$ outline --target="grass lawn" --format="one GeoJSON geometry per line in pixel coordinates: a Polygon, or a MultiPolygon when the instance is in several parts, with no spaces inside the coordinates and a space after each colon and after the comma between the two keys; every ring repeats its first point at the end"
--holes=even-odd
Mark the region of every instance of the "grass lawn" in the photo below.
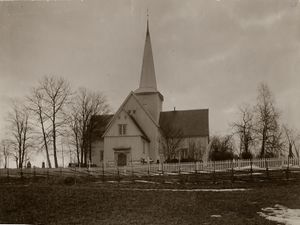
{"type": "MultiPolygon", "coordinates": [[[[174,224],[213,224],[232,225],[237,224],[241,225],[256,224],[279,224],[265,219],[256,214],[263,208],[280,204],[292,208],[300,208],[300,182],[275,181],[277,182],[267,182],[249,185],[250,190],[233,192],[183,192],[127,190],[131,188],[171,188],[165,184],[121,184],[97,183],[79,184],[70,186],[62,185],[48,185],[42,182],[32,183],[1,183],[0,188],[0,223],[58,224],[174,224]],[[211,217],[211,215],[221,215],[221,217],[211,217]]],[[[196,188],[198,185],[191,185],[190,188],[196,188]]],[[[215,189],[222,186],[215,185],[215,189]]],[[[183,188],[189,188],[188,184],[183,188]]],[[[236,188],[240,184],[235,184],[236,188]]],[[[202,184],[200,188],[205,188],[202,184]]]]}

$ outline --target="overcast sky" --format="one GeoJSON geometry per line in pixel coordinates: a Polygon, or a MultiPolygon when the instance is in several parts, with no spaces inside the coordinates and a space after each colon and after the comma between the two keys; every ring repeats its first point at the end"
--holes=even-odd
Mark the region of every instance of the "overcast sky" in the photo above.
{"type": "Polygon", "coordinates": [[[202,1],[162,0],[145,1],[136,0],[102,1],[30,2],[0,2],[0,126],[3,132],[9,97],[22,97],[43,75],[55,75],[64,77],[70,81],[74,87],[83,86],[92,90],[103,91],[115,112],[131,90],[135,90],[139,84],[146,27],[146,14],[148,7],[150,16],[150,30],[158,88],[165,97],[164,110],[179,109],[210,108],[210,134],[223,134],[229,131],[229,123],[236,118],[238,106],[244,103],[254,103],[259,82],[266,82],[274,94],[284,122],[300,129],[300,88],[300,5],[297,0],[242,1],[234,0],[202,1]]]}

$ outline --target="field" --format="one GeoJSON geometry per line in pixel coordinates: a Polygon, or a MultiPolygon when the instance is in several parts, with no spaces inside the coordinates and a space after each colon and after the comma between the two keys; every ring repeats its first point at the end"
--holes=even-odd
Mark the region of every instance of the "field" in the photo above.
{"type": "Polygon", "coordinates": [[[176,180],[180,182],[169,182],[166,178],[162,184],[158,178],[150,180],[139,178],[135,180],[123,180],[123,182],[94,180],[81,180],[75,184],[64,178],[49,181],[32,179],[16,179],[2,180],[0,187],[0,223],[54,224],[223,224],[279,224],[268,220],[258,214],[262,208],[269,207],[279,204],[291,208],[300,208],[300,185],[297,172],[287,180],[283,177],[279,179],[267,179],[264,175],[251,181],[244,181],[236,179],[234,183],[227,181],[216,183],[210,181],[202,182],[193,182],[194,178],[183,175],[176,178],[170,176],[169,181],[176,180]],[[231,187],[233,190],[223,191],[231,187]],[[237,191],[236,188],[244,188],[237,191]],[[223,192],[213,191],[217,189],[223,192]]]}

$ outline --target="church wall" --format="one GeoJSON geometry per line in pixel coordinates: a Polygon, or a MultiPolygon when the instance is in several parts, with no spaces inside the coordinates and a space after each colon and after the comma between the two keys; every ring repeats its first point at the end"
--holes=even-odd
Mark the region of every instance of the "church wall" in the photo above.
{"type": "Polygon", "coordinates": [[[140,163],[142,158],[146,159],[147,157],[147,146],[145,146],[145,153],[143,153],[143,139],[139,136],[112,136],[108,137],[105,137],[104,144],[105,153],[104,154],[104,161],[109,164],[111,164],[117,161],[116,154],[118,152],[123,152],[127,153],[127,160],[128,164],[130,164],[132,159],[133,163],[140,163]],[[124,148],[124,150],[116,150],[113,148],[124,148]],[[128,150],[125,148],[129,148],[128,150]]]}
{"type": "MultiPolygon", "coordinates": [[[[178,150],[181,149],[181,153],[178,152],[178,154],[176,156],[177,159],[179,159],[179,154],[181,154],[181,158],[191,158],[199,160],[207,161],[206,156],[207,156],[208,142],[208,136],[206,137],[200,136],[196,136],[194,137],[187,137],[183,138],[179,145],[177,147],[178,150]]],[[[161,152],[163,155],[163,151],[164,151],[160,145],[161,152]]],[[[168,159],[166,157],[168,156],[164,156],[164,160],[168,159]]]]}
{"type": "Polygon", "coordinates": [[[111,163],[116,161],[116,154],[119,150],[114,150],[114,148],[123,148],[127,155],[127,161],[131,161],[131,160],[140,162],[142,158],[146,159],[148,156],[148,146],[143,147],[144,138],[143,140],[142,135],[143,135],[136,125],[130,117],[125,111],[129,111],[124,106],[124,110],[119,113],[104,137],[104,150],[105,148],[104,157],[104,161],[111,163]],[[126,124],[126,135],[120,135],[119,130],[119,124],[126,124]],[[145,149],[145,153],[143,153],[143,149],[145,149]],[[125,150],[126,148],[131,150],[125,150]]]}
{"type": "Polygon", "coordinates": [[[104,151],[104,139],[99,140],[95,141],[92,144],[92,161],[91,163],[98,165],[96,166],[100,166],[102,165],[102,161],[100,159],[100,151],[104,151]]]}
{"type": "Polygon", "coordinates": [[[128,101],[124,107],[127,111],[131,110],[131,114],[136,120],[147,135],[150,140],[149,149],[149,157],[155,162],[158,158],[159,160],[158,149],[158,145],[159,133],[158,128],[144,111],[140,106],[134,97],[131,97],[128,101]],[[134,114],[133,110],[135,110],[134,114]]]}
{"type": "Polygon", "coordinates": [[[193,144],[197,151],[201,151],[201,158],[203,161],[203,156],[205,155],[208,144],[208,137],[204,137],[198,136],[200,137],[190,137],[184,138],[182,145],[182,148],[186,148],[188,149],[187,154],[188,155],[192,156],[193,155],[193,151],[191,149],[193,144]]]}

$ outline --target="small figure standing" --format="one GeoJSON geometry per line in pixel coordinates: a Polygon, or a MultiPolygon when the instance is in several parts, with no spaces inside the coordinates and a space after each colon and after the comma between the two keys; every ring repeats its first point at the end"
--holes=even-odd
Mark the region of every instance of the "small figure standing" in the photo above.
{"type": "Polygon", "coordinates": [[[27,166],[27,168],[31,168],[31,165],[30,161],[28,161],[27,166]]]}
{"type": "Polygon", "coordinates": [[[42,162],[42,168],[45,168],[45,162],[42,162]]]}

